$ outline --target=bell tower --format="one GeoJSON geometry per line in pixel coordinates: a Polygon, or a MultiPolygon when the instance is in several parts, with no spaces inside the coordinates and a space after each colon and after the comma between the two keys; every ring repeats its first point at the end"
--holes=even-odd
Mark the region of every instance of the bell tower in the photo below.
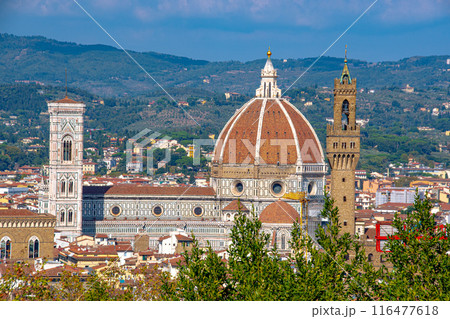
{"type": "Polygon", "coordinates": [[[347,232],[353,235],[355,232],[355,171],[360,155],[360,127],[356,123],[356,79],[351,79],[347,64],[347,48],[345,54],[344,67],[340,78],[334,80],[334,122],[332,125],[328,124],[327,129],[326,149],[328,161],[331,168],[331,195],[335,202],[335,206],[339,208],[340,222],[342,227],[341,232],[343,233],[347,232]]]}
{"type": "Polygon", "coordinates": [[[50,116],[49,163],[48,197],[49,213],[56,215],[56,230],[61,231],[61,236],[67,236],[70,241],[81,234],[82,230],[82,179],[83,175],[82,171],[83,151],[83,116],[85,109],[85,105],[68,98],[67,95],[64,99],[48,103],[48,108],[50,116]]]}

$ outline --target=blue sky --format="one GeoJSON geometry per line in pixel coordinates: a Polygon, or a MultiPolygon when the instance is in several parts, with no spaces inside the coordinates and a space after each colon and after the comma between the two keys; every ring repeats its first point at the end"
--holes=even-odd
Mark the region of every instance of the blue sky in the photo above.
{"type": "MultiPolygon", "coordinates": [[[[271,46],[274,58],[299,58],[319,56],[374,0],[183,0],[77,0],[124,48],[139,51],[153,51],[215,61],[228,60],[248,61],[264,57],[267,47],[271,46]]],[[[450,55],[450,0],[379,0],[325,55],[342,57],[345,44],[349,45],[349,57],[371,61],[395,60],[416,55],[450,55]]],[[[0,0],[0,31],[17,35],[41,35],[63,41],[70,41],[85,44],[106,44],[116,46],[112,40],[81,10],[73,0],[0,0]]]]}

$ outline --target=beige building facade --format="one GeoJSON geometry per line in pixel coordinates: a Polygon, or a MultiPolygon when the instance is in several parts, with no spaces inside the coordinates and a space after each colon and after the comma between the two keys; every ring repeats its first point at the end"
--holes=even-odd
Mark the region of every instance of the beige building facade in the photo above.
{"type": "Polygon", "coordinates": [[[43,258],[53,260],[53,254],[54,228],[56,224],[55,217],[50,214],[38,214],[25,209],[7,209],[5,210],[0,210],[0,262],[10,260],[21,261],[26,261],[30,259],[43,258]]]}

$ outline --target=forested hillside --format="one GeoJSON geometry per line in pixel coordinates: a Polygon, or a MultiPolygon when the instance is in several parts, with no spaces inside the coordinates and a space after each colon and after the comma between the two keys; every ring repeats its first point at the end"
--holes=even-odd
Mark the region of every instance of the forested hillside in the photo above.
{"type": "MultiPolygon", "coordinates": [[[[0,84],[0,149],[0,168],[9,169],[18,164],[39,165],[47,160],[47,148],[30,153],[28,144],[23,143],[24,138],[34,137],[33,143],[46,147],[48,136],[47,101],[64,97],[64,67],[69,69],[68,93],[70,97],[86,104],[85,128],[98,130],[93,138],[101,138],[103,133],[129,137],[146,127],[172,136],[178,131],[185,131],[194,136],[217,135],[234,112],[254,95],[254,90],[259,84],[259,70],[264,64],[264,59],[248,62],[208,62],[154,53],[134,53],[156,78],[162,79],[173,100],[150,82],[120,50],[104,45],[87,46],[60,42],[39,37],[19,37],[0,34],[0,75],[4,84],[0,84]],[[245,93],[227,100],[224,93],[231,90],[245,93]],[[23,83],[24,80],[41,82],[23,83]]],[[[362,131],[362,153],[360,168],[382,171],[390,162],[405,161],[411,154],[432,166],[432,160],[450,164],[450,155],[439,152],[439,144],[450,144],[450,137],[443,132],[450,130],[450,116],[449,109],[450,91],[445,57],[425,57],[375,64],[351,60],[350,71],[357,80],[357,118],[366,121],[362,131]],[[416,87],[409,93],[402,90],[406,83],[416,87]],[[428,131],[418,130],[422,127],[429,127],[428,131]]],[[[327,120],[332,117],[333,97],[333,80],[341,73],[342,59],[322,58],[306,76],[285,95],[310,121],[324,146],[327,120]]],[[[283,87],[311,63],[312,59],[286,60],[274,60],[283,87]]]]}
{"type": "MultiPolygon", "coordinates": [[[[107,45],[81,45],[73,43],[61,42],[41,37],[22,37],[5,34],[0,34],[0,82],[7,83],[18,81],[38,81],[48,85],[58,85],[64,83],[64,69],[68,69],[68,81],[71,86],[81,88],[93,93],[105,96],[119,96],[144,94],[152,91],[161,92],[160,88],[120,50],[107,45]]],[[[214,92],[235,91],[242,94],[252,95],[259,83],[259,73],[265,62],[265,52],[261,52],[259,59],[247,62],[230,61],[218,62],[211,62],[151,52],[129,52],[163,87],[171,91],[174,87],[189,88],[196,88],[214,92]]],[[[372,63],[349,58],[349,65],[352,75],[358,78],[359,87],[378,89],[392,86],[403,87],[407,84],[417,88],[446,87],[450,84],[447,60],[450,56],[432,56],[428,57],[412,57],[393,62],[372,63]]],[[[317,86],[331,86],[333,78],[342,70],[343,58],[323,57],[297,83],[295,87],[317,86]]],[[[278,56],[274,47],[273,64],[279,71],[279,87],[286,89],[311,65],[315,58],[295,59],[288,59],[278,56]]],[[[351,48],[349,54],[351,58],[351,48]]]]}

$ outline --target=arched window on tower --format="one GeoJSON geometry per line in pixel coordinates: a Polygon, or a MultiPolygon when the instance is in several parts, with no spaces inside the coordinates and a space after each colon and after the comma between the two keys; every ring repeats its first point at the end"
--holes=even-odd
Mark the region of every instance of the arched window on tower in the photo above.
{"type": "Polygon", "coordinates": [[[68,186],[68,191],[69,195],[73,195],[74,189],[74,184],[73,180],[70,180],[68,186]]]}
{"type": "Polygon", "coordinates": [[[349,76],[348,74],[344,74],[342,78],[342,82],[346,84],[350,83],[349,82],[349,76]]]}
{"type": "Polygon", "coordinates": [[[68,223],[72,223],[73,221],[73,212],[71,208],[68,212],[68,223]]]}
{"type": "Polygon", "coordinates": [[[61,181],[60,195],[65,195],[66,189],[66,181],[64,180],[61,181]]]}
{"type": "Polygon", "coordinates": [[[60,222],[62,225],[65,221],[65,211],[63,210],[61,210],[60,215],[60,222]]]}
{"type": "Polygon", "coordinates": [[[268,92],[268,96],[270,99],[271,95],[271,83],[269,83],[268,92]]]}
{"type": "Polygon", "coordinates": [[[72,161],[72,139],[70,136],[66,136],[65,138],[64,136],[62,143],[63,153],[62,160],[65,161],[72,161]]]}
{"type": "Polygon", "coordinates": [[[8,237],[6,236],[2,238],[0,242],[0,260],[5,259],[10,259],[11,257],[11,239],[8,237]]]}
{"type": "Polygon", "coordinates": [[[344,100],[343,104],[342,105],[342,129],[346,131],[349,124],[349,104],[348,100],[344,100]]]}
{"type": "Polygon", "coordinates": [[[39,256],[39,240],[36,236],[32,236],[29,241],[29,258],[38,258],[39,256]]]}
{"type": "Polygon", "coordinates": [[[281,237],[281,248],[282,250],[286,249],[286,241],[285,234],[282,234],[281,237]]]}

